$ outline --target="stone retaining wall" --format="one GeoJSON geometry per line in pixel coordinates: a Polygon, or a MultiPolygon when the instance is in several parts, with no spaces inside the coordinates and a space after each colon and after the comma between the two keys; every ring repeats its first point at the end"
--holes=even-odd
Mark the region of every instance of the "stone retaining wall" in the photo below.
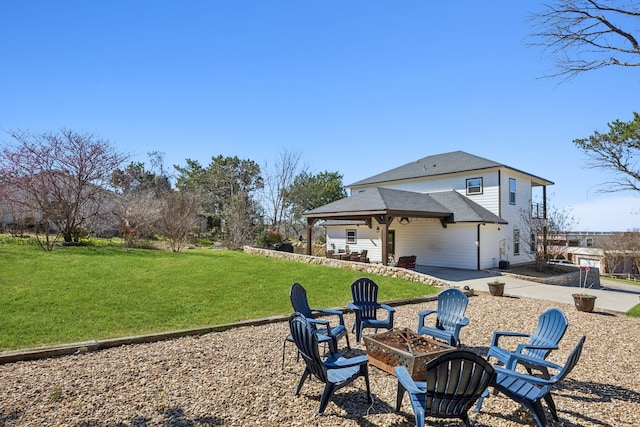
{"type": "Polygon", "coordinates": [[[390,266],[386,266],[382,264],[364,263],[349,261],[345,261],[318,256],[312,256],[286,252],[277,251],[268,249],[249,246],[245,246],[243,249],[245,253],[274,258],[290,260],[303,263],[322,265],[337,268],[347,268],[360,271],[364,273],[399,278],[410,281],[427,284],[439,287],[449,287],[450,284],[434,277],[408,269],[390,266]]]}

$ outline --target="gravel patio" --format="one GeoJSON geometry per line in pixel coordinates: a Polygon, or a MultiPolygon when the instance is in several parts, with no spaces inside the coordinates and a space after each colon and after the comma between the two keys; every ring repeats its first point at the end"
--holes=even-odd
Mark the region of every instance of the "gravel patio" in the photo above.
{"type": "MultiPolygon", "coordinates": [[[[293,394],[303,368],[302,362],[296,362],[294,346],[287,344],[285,369],[281,368],[283,338],[289,330],[286,321],[255,327],[242,327],[225,331],[146,344],[139,344],[51,359],[12,363],[0,366],[0,426],[339,426],[414,426],[413,414],[406,397],[400,414],[394,411],[397,384],[394,377],[374,367],[369,368],[374,404],[368,407],[362,378],[338,391],[322,417],[315,416],[323,386],[316,380],[307,380],[299,397],[293,394]]],[[[480,353],[486,352],[494,330],[511,330],[532,332],[541,313],[551,307],[562,308],[570,322],[559,351],[552,353],[550,360],[562,364],[581,336],[588,336],[578,365],[554,393],[560,423],[550,422],[551,426],[640,426],[640,320],[611,312],[579,313],[573,306],[527,298],[497,297],[481,294],[470,299],[467,315],[472,321],[461,333],[462,345],[480,353]]],[[[481,413],[469,412],[476,426],[503,426],[518,427],[534,425],[532,417],[516,403],[500,395],[487,398],[481,413]]],[[[416,328],[418,310],[436,307],[436,301],[397,306],[395,325],[416,328]]],[[[462,425],[458,420],[428,419],[432,425],[453,426],[462,425]]],[[[344,318],[350,326],[354,318],[349,312],[344,318]]],[[[351,350],[355,354],[365,350],[362,345],[351,350]]],[[[349,334],[352,345],[356,336],[349,334]]]]}

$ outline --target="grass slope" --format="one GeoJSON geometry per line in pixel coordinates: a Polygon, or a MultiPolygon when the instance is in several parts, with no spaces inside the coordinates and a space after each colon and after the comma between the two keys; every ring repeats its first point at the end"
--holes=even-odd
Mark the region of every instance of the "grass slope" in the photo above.
{"type": "MultiPolygon", "coordinates": [[[[23,348],[222,324],[236,321],[290,313],[289,288],[293,282],[300,282],[307,290],[312,308],[345,306],[350,299],[349,284],[364,274],[353,270],[332,268],[261,257],[231,251],[191,250],[178,254],[156,250],[131,250],[127,252],[119,248],[79,247],[62,247],[48,253],[32,246],[1,244],[0,249],[0,287],[0,350],[23,348]]],[[[371,276],[380,286],[379,300],[386,301],[436,293],[436,288],[408,281],[386,277],[371,276]]]]}

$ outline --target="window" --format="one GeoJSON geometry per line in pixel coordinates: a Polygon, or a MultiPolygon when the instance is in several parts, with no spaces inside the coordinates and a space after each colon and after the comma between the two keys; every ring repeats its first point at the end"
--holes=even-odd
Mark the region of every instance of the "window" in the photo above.
{"type": "Polygon", "coordinates": [[[467,195],[480,194],[482,194],[483,190],[483,182],[482,178],[472,178],[466,180],[466,189],[467,195]]]}
{"type": "Polygon", "coordinates": [[[510,177],[509,182],[509,203],[513,205],[517,204],[516,203],[516,180],[510,177]]]}
{"type": "Polygon", "coordinates": [[[346,243],[349,244],[356,244],[357,242],[357,231],[354,229],[347,229],[346,232],[346,243]]]}
{"type": "Polygon", "coordinates": [[[520,232],[518,229],[514,229],[513,234],[513,240],[514,256],[516,256],[520,254],[520,232]]]}
{"type": "Polygon", "coordinates": [[[586,238],[586,246],[589,247],[593,247],[593,238],[586,238]]]}

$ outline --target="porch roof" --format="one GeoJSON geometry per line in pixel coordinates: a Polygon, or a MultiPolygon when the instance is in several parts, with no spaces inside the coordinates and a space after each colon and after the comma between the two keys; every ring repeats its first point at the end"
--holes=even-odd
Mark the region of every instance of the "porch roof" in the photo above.
{"type": "Polygon", "coordinates": [[[302,215],[309,219],[348,220],[366,220],[375,216],[385,216],[423,218],[438,218],[445,223],[468,222],[482,222],[507,224],[505,220],[464,196],[455,191],[448,191],[432,193],[420,193],[379,187],[375,187],[306,212],[302,215]]]}

